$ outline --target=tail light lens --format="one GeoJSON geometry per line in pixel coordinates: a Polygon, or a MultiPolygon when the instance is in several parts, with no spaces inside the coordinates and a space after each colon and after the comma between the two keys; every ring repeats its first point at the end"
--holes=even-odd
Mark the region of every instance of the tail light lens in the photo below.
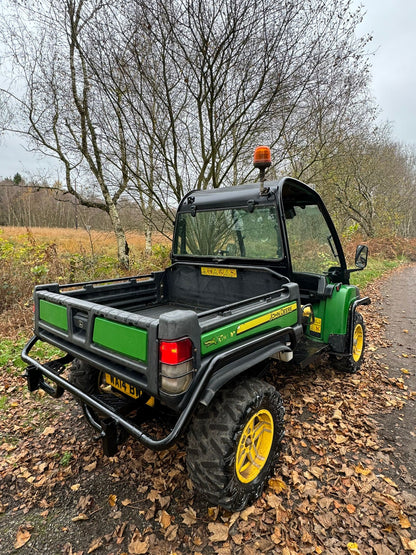
{"type": "Polygon", "coordinates": [[[159,346],[160,369],[161,381],[161,390],[169,394],[179,394],[185,392],[191,383],[194,370],[193,367],[193,346],[189,337],[184,339],[173,341],[160,341],[159,346]]]}
{"type": "Polygon", "coordinates": [[[165,364],[172,365],[176,365],[180,363],[184,362],[192,358],[192,341],[188,338],[177,341],[160,341],[160,362],[165,364]]]}

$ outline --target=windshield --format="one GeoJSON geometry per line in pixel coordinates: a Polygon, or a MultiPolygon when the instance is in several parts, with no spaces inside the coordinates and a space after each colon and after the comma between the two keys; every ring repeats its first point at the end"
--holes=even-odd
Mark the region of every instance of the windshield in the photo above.
{"type": "Polygon", "coordinates": [[[256,207],[251,211],[245,208],[205,211],[196,211],[194,215],[190,213],[179,213],[176,231],[176,237],[174,241],[174,254],[181,255],[272,259],[278,259],[282,258],[283,251],[279,224],[275,205],[266,207],[256,207]]]}
{"type": "Polygon", "coordinates": [[[286,225],[291,255],[292,266],[293,272],[306,272],[320,274],[325,273],[330,267],[339,265],[339,256],[328,225],[318,205],[314,204],[292,204],[286,203],[285,208],[286,225]]]}

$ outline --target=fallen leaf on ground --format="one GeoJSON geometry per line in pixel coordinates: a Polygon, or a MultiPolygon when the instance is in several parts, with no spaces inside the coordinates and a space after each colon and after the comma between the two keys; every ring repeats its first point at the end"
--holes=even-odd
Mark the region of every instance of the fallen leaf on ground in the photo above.
{"type": "Polygon", "coordinates": [[[90,494],[86,496],[81,496],[79,500],[76,508],[82,512],[86,512],[84,511],[91,509],[94,504],[94,500],[92,496],[90,494]]]}
{"type": "Polygon", "coordinates": [[[142,541],[142,536],[138,530],[136,529],[133,535],[128,547],[128,551],[129,555],[142,555],[148,552],[149,541],[146,537],[144,541],[142,541]]]}
{"type": "Polygon", "coordinates": [[[171,516],[164,510],[162,510],[159,517],[159,521],[161,525],[164,529],[168,528],[171,524],[171,516]]]}
{"type": "Polygon", "coordinates": [[[228,526],[220,523],[217,523],[213,522],[215,523],[210,523],[208,524],[208,528],[211,534],[210,539],[213,542],[225,542],[228,538],[229,529],[228,526]]]}
{"type": "Polygon", "coordinates": [[[249,506],[240,513],[240,516],[242,520],[247,521],[248,517],[255,512],[255,508],[253,506],[249,506]]]}
{"type": "Polygon", "coordinates": [[[183,521],[185,525],[194,525],[197,521],[197,516],[195,511],[192,507],[188,507],[185,511],[185,512],[181,514],[183,521]]]}
{"type": "Polygon", "coordinates": [[[88,554],[92,553],[101,547],[102,547],[103,543],[103,542],[102,538],[97,538],[95,539],[94,539],[89,548],[87,552],[88,554]]]}
{"type": "Polygon", "coordinates": [[[353,542],[349,542],[347,545],[348,553],[349,551],[350,555],[361,555],[361,553],[359,550],[357,543],[353,542]]]}
{"type": "Polygon", "coordinates": [[[399,516],[399,520],[401,528],[406,529],[411,527],[411,524],[407,516],[403,514],[400,514],[399,516]]]}
{"type": "Polygon", "coordinates": [[[286,483],[282,480],[278,478],[271,478],[268,483],[270,488],[276,493],[280,493],[280,492],[285,490],[287,487],[286,483]]]}
{"type": "Polygon", "coordinates": [[[210,520],[214,521],[217,519],[219,512],[219,507],[209,507],[207,511],[208,517],[210,520]]]}
{"type": "Polygon", "coordinates": [[[23,546],[30,540],[31,536],[30,532],[25,528],[21,527],[20,527],[17,533],[16,538],[14,545],[14,548],[17,549],[21,548],[23,546]]]}
{"type": "Polygon", "coordinates": [[[88,520],[89,518],[85,513],[81,513],[71,519],[73,523],[74,522],[88,520]]]}
{"type": "Polygon", "coordinates": [[[179,525],[171,525],[166,529],[165,536],[166,540],[170,542],[171,542],[176,539],[177,535],[177,530],[178,532],[179,525]]]}
{"type": "Polygon", "coordinates": [[[384,544],[378,544],[373,547],[374,551],[375,551],[376,555],[395,555],[393,551],[388,547],[384,544]]]}
{"type": "Polygon", "coordinates": [[[398,487],[396,483],[391,479],[389,477],[383,476],[383,480],[390,485],[398,489],[398,487]]]}
{"type": "Polygon", "coordinates": [[[85,466],[84,469],[84,470],[89,472],[93,471],[96,467],[97,466],[97,462],[95,461],[91,463],[90,464],[85,466]]]}
{"type": "Polygon", "coordinates": [[[108,505],[109,503],[110,507],[114,507],[116,504],[117,500],[117,496],[114,494],[110,494],[108,497],[108,505]]]}
{"type": "Polygon", "coordinates": [[[360,464],[355,467],[355,472],[364,476],[367,476],[372,473],[372,470],[368,468],[365,468],[360,464]]]}
{"type": "Polygon", "coordinates": [[[341,444],[346,442],[348,439],[347,437],[341,434],[337,434],[335,437],[335,441],[337,444],[341,444]]]}

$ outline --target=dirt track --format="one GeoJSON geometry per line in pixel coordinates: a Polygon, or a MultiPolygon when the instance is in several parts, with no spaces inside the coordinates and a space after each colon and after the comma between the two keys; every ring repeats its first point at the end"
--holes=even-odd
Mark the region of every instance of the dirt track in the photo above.
{"type": "MultiPolygon", "coordinates": [[[[389,346],[378,349],[383,357],[383,364],[388,367],[388,374],[395,379],[403,379],[404,386],[411,390],[416,391],[416,266],[411,266],[392,274],[381,287],[382,303],[378,303],[387,321],[385,333],[389,346]]],[[[381,428],[380,435],[393,447],[389,455],[391,464],[400,478],[405,481],[409,489],[416,495],[416,397],[406,403],[400,411],[394,411],[377,418],[381,428]]]]}

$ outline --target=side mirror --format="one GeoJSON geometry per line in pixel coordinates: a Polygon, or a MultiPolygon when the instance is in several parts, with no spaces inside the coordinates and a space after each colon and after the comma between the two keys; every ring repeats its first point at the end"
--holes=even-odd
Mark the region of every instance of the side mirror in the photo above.
{"type": "Polygon", "coordinates": [[[356,266],[358,270],[362,270],[367,266],[368,256],[368,247],[365,245],[358,245],[356,250],[355,261],[355,266],[356,266]]]}

